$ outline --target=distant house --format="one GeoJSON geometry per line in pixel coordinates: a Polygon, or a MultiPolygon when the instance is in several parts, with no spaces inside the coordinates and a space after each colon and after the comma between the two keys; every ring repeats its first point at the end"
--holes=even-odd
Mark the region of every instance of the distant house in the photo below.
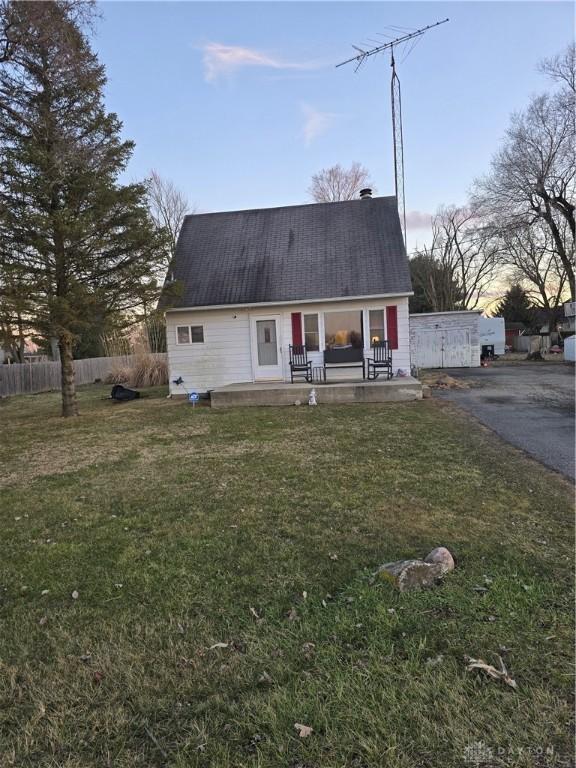
{"type": "Polygon", "coordinates": [[[505,340],[506,346],[512,349],[514,346],[514,338],[523,335],[525,331],[525,327],[524,323],[505,320],[505,340]]]}
{"type": "MultiPolygon", "coordinates": [[[[392,351],[393,369],[410,370],[408,299],[412,292],[408,264],[395,197],[373,197],[366,190],[362,200],[194,215],[185,218],[168,282],[179,285],[178,299],[165,300],[168,355],[172,393],[183,392],[173,381],[181,379],[185,388],[202,392],[233,383],[269,381],[290,381],[289,346],[304,344],[313,366],[322,366],[325,352],[343,364],[369,354],[373,340],[388,340],[392,351]]],[[[359,370],[343,369],[337,376],[358,378],[359,370]]]]}

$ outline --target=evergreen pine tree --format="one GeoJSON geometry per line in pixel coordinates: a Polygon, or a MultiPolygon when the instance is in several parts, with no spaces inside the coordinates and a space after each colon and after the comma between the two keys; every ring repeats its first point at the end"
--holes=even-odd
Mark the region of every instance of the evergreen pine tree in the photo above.
{"type": "Polygon", "coordinates": [[[518,284],[513,284],[507,291],[502,299],[496,307],[494,312],[495,316],[503,317],[506,321],[523,323],[525,326],[530,327],[534,319],[534,308],[526,291],[518,284]]]}
{"type": "Polygon", "coordinates": [[[86,319],[85,306],[96,304],[112,312],[134,310],[165,256],[165,242],[151,220],[146,206],[146,184],[118,184],[118,178],[127,165],[135,145],[120,138],[121,124],[116,114],[106,112],[103,100],[105,73],[89,45],[84,25],[94,13],[94,5],[72,0],[55,0],[48,2],[5,2],[0,9],[0,24],[5,33],[0,52],[0,257],[5,268],[17,267],[20,275],[25,275],[34,296],[33,324],[47,338],[58,338],[62,372],[62,415],[78,415],[73,362],[74,343],[86,319]]]}
{"type": "Polygon", "coordinates": [[[434,258],[431,254],[420,253],[409,260],[412,285],[414,293],[409,300],[409,308],[411,313],[435,312],[444,311],[454,311],[462,308],[463,293],[450,269],[434,258]]]}

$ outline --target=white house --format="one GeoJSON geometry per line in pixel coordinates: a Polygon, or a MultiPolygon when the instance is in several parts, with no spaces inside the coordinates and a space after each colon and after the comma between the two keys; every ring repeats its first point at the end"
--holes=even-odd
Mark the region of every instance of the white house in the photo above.
{"type": "MultiPolygon", "coordinates": [[[[362,200],[186,216],[180,235],[162,303],[165,310],[171,394],[182,394],[182,387],[174,382],[181,379],[184,388],[204,392],[227,384],[272,381],[290,381],[289,346],[305,344],[308,358],[316,369],[322,366],[327,353],[331,361],[345,363],[370,355],[371,340],[389,340],[393,371],[410,371],[408,298],[412,293],[409,270],[395,197],[371,197],[365,189],[362,200]]],[[[362,378],[362,369],[330,369],[330,379],[362,378]]]]}

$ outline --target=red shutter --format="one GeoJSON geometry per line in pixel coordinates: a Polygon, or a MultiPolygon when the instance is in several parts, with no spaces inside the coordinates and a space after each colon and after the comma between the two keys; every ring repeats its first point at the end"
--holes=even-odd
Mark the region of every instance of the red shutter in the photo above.
{"type": "Polygon", "coordinates": [[[291,313],[292,333],[292,345],[303,345],[302,332],[301,313],[297,312],[291,313]]]}
{"type": "Polygon", "coordinates": [[[398,349],[398,333],[397,310],[397,306],[386,306],[386,315],[387,337],[390,347],[390,349],[398,349]]]}

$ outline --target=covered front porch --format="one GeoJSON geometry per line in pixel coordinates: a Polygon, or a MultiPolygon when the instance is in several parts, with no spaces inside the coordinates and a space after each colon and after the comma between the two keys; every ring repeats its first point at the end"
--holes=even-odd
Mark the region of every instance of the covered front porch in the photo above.
{"type": "Polygon", "coordinates": [[[312,388],[315,389],[317,404],[340,404],[398,402],[422,399],[422,385],[417,379],[407,376],[385,380],[370,381],[361,379],[348,379],[344,381],[335,381],[324,384],[311,384],[304,382],[287,383],[277,382],[238,383],[215,388],[210,391],[210,402],[212,407],[261,406],[285,406],[299,404],[306,405],[312,388]]]}

